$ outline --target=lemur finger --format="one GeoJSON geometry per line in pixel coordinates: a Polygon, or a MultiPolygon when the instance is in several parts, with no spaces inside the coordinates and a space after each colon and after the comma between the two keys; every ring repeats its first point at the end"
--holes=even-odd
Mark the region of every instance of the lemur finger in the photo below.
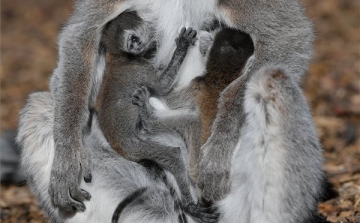
{"type": "Polygon", "coordinates": [[[189,33],[189,37],[194,38],[196,37],[197,33],[197,31],[195,30],[191,30],[193,31],[189,33]]]}
{"type": "Polygon", "coordinates": [[[86,209],[85,205],[70,198],[68,200],[63,203],[62,208],[63,209],[67,212],[70,213],[76,213],[74,212],[79,211],[84,212],[86,209]]]}
{"type": "Polygon", "coordinates": [[[187,28],[183,27],[180,32],[180,35],[185,33],[186,29],[187,28]]]}
{"type": "Polygon", "coordinates": [[[186,30],[185,35],[188,36],[189,36],[189,34],[194,30],[192,29],[194,28],[190,27],[186,30]]]}
{"type": "Polygon", "coordinates": [[[72,206],[71,204],[67,204],[67,205],[63,207],[64,210],[69,213],[75,213],[77,211],[76,207],[72,206]]]}
{"type": "Polygon", "coordinates": [[[73,211],[79,211],[84,212],[86,209],[85,205],[82,203],[74,201],[74,202],[69,203],[71,204],[67,204],[71,207],[73,211]]]}
{"type": "Polygon", "coordinates": [[[91,198],[91,197],[90,193],[85,190],[80,188],[81,189],[77,188],[74,188],[73,190],[76,195],[76,197],[72,196],[71,197],[78,201],[85,200],[90,200],[91,198]]]}
{"type": "MultiPolygon", "coordinates": [[[[58,195],[56,192],[55,194],[53,190],[48,191],[53,198],[53,201],[54,205],[59,207],[65,211],[69,213],[73,213],[77,211],[85,211],[85,205],[80,202],[78,202],[74,200],[70,197],[71,195],[72,194],[70,188],[69,191],[63,190],[67,193],[60,192],[58,195]]],[[[58,185],[63,188],[67,186],[64,185],[58,185]]]]}
{"type": "Polygon", "coordinates": [[[79,189],[78,187],[71,187],[69,191],[71,197],[69,202],[71,206],[77,208],[75,209],[84,212],[86,208],[84,204],[83,203],[84,200],[90,200],[91,196],[87,191],[79,189]]]}

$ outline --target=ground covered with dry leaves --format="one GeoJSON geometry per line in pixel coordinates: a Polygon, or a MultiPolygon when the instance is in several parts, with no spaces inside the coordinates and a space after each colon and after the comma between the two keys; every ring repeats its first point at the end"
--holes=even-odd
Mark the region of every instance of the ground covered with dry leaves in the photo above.
{"type": "MultiPolygon", "coordinates": [[[[360,223],[360,84],[360,0],[303,0],[303,4],[307,7],[308,14],[314,22],[317,33],[314,58],[308,75],[304,82],[304,90],[312,109],[315,121],[324,149],[324,154],[326,161],[324,168],[333,187],[333,193],[329,194],[330,199],[319,204],[319,211],[331,222],[353,222],[360,223]]],[[[1,68],[0,72],[1,88],[1,131],[9,129],[15,129],[17,124],[17,114],[23,105],[28,94],[35,91],[47,90],[49,77],[56,64],[57,46],[55,41],[59,31],[71,12],[73,0],[33,0],[29,1],[13,0],[1,0],[1,68]]],[[[0,196],[1,222],[46,222],[33,197],[26,186],[12,186],[2,184],[0,196]]]]}

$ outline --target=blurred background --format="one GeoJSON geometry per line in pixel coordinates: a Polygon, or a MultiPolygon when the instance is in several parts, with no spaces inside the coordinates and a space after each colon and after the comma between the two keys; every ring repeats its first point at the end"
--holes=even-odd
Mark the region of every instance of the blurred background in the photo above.
{"type": "MultiPolygon", "coordinates": [[[[317,38],[315,42],[315,54],[308,74],[303,83],[304,90],[310,104],[319,135],[324,148],[324,154],[326,161],[324,169],[334,190],[329,195],[327,200],[319,204],[319,211],[331,222],[353,222],[360,223],[360,94],[360,0],[303,0],[302,2],[315,25],[317,38]]],[[[59,31],[71,13],[74,0],[33,0],[29,1],[17,0],[1,0],[1,65],[0,69],[1,91],[1,118],[0,133],[11,138],[13,134],[10,130],[16,130],[18,114],[24,103],[28,94],[32,92],[48,90],[49,78],[56,64],[57,58],[57,46],[56,42],[59,31]]],[[[36,205],[36,201],[24,184],[11,184],[2,182],[0,193],[1,222],[47,222],[42,213],[36,205]]],[[[16,183],[19,179],[13,179],[16,183]]]]}

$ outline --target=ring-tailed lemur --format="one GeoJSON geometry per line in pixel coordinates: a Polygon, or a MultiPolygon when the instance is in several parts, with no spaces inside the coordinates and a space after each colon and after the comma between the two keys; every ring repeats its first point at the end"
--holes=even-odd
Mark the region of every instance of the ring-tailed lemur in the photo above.
{"type": "MultiPolygon", "coordinates": [[[[169,66],[162,72],[154,68],[146,57],[150,57],[155,45],[152,33],[151,24],[146,23],[134,12],[125,12],[110,22],[103,31],[102,42],[106,52],[106,63],[105,78],[99,99],[99,104],[98,109],[100,126],[111,145],[114,149],[130,160],[137,161],[143,159],[150,159],[156,161],[164,168],[173,173],[182,193],[183,203],[188,204],[194,202],[191,194],[189,182],[187,175],[185,162],[182,150],[186,150],[183,145],[181,137],[175,133],[174,139],[181,142],[174,145],[148,140],[139,136],[139,132],[142,124],[138,118],[136,106],[132,104],[132,100],[131,95],[138,86],[145,85],[149,86],[156,94],[161,95],[167,94],[170,91],[178,71],[187,53],[188,49],[196,40],[196,31],[192,29],[182,29],[179,36],[176,40],[177,46],[169,66]]],[[[157,137],[164,137],[164,135],[160,135],[157,137]]],[[[169,131],[168,135],[172,135],[169,131]]]]}

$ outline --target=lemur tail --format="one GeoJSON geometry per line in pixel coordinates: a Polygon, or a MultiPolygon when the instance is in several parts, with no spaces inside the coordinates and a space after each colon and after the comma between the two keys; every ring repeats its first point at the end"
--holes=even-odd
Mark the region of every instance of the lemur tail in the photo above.
{"type": "Polygon", "coordinates": [[[147,189],[148,188],[140,188],[131,194],[126,197],[123,201],[121,201],[115,210],[113,214],[112,221],[112,223],[117,223],[123,210],[131,203],[135,201],[141,197],[147,189]]]}
{"type": "Polygon", "coordinates": [[[187,204],[183,204],[181,199],[178,194],[174,186],[170,181],[167,175],[162,167],[156,162],[152,160],[147,159],[139,160],[139,164],[140,164],[147,168],[153,174],[158,178],[161,179],[168,189],[171,196],[174,202],[174,209],[178,216],[179,223],[188,223],[187,215],[188,216],[195,221],[199,223],[213,223],[218,222],[219,215],[216,211],[211,208],[201,206],[194,203],[187,204]]]}
{"type": "Polygon", "coordinates": [[[184,211],[183,208],[180,197],[177,194],[176,190],[172,184],[169,180],[163,168],[156,162],[152,160],[147,159],[143,159],[139,161],[139,165],[140,164],[145,167],[153,174],[158,178],[160,178],[169,190],[170,194],[174,202],[174,207],[175,211],[178,215],[179,223],[186,223],[188,222],[184,211]]]}
{"type": "MultiPolygon", "coordinates": [[[[162,167],[159,164],[152,160],[146,159],[144,159],[139,161],[139,162],[142,166],[146,167],[149,172],[162,180],[168,189],[169,189],[170,195],[173,199],[174,203],[174,207],[175,211],[178,215],[179,223],[186,223],[188,222],[182,207],[180,198],[179,197],[176,193],[175,189],[168,179],[166,174],[162,167]]],[[[147,189],[148,188],[141,188],[129,195],[121,202],[119,204],[115,210],[112,219],[112,223],[117,223],[123,210],[130,204],[136,201],[141,198],[147,189]]]]}

